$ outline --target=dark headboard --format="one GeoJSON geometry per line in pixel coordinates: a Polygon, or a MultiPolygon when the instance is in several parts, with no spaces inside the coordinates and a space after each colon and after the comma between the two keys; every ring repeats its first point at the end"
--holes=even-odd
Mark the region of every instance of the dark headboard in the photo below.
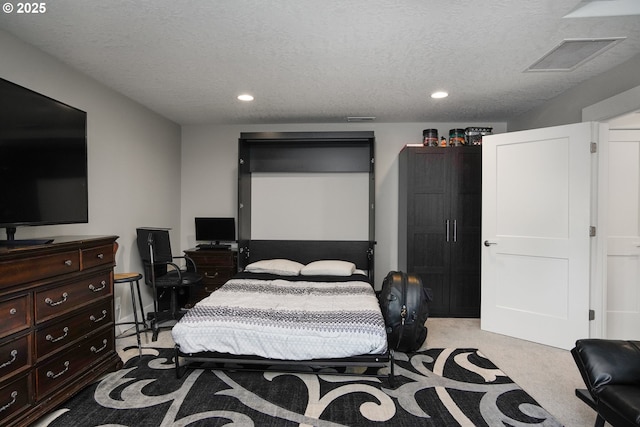
{"type": "Polygon", "coordinates": [[[299,240],[250,240],[248,244],[248,249],[243,248],[239,256],[240,269],[244,269],[249,263],[261,260],[279,258],[288,259],[305,264],[318,260],[341,260],[353,262],[357,269],[368,270],[371,274],[374,270],[373,243],[368,241],[337,241],[315,240],[311,241],[299,240]]]}

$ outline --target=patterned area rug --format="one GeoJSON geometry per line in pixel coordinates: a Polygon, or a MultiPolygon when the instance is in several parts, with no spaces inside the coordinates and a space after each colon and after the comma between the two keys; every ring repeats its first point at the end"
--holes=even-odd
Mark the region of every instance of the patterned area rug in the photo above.
{"type": "Polygon", "coordinates": [[[409,355],[396,353],[396,388],[390,388],[386,378],[295,373],[291,374],[268,372],[228,372],[196,369],[190,370],[179,380],[175,377],[172,349],[146,349],[150,354],[130,359],[123,369],[109,375],[81,392],[52,414],[49,426],[221,426],[225,425],[244,426],[458,426],[561,426],[558,422],[533,399],[478,351],[473,349],[433,349],[409,355]]]}

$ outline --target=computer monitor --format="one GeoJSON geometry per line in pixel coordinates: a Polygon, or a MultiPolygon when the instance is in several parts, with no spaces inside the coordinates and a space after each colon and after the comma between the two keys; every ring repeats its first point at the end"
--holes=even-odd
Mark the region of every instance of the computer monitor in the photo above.
{"type": "Polygon", "coordinates": [[[214,243],[218,245],[222,242],[236,242],[235,219],[233,218],[211,217],[195,217],[195,236],[197,241],[214,243]]]}

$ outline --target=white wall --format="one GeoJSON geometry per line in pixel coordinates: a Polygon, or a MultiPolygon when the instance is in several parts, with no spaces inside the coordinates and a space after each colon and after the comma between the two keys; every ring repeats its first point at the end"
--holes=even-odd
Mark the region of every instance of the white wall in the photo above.
{"type": "Polygon", "coordinates": [[[330,240],[368,240],[369,232],[368,221],[362,221],[369,216],[369,189],[370,179],[368,171],[359,173],[253,173],[251,179],[251,239],[330,240]]]}
{"type": "MultiPolygon", "coordinates": [[[[172,238],[178,245],[180,229],[180,127],[108,88],[5,32],[0,31],[0,77],[83,110],[87,112],[89,222],[85,224],[29,227],[17,228],[16,239],[62,235],[120,235],[116,272],[131,271],[142,271],[135,242],[135,229],[139,226],[159,226],[172,227],[174,231],[172,238]]],[[[122,317],[129,317],[131,307],[128,286],[116,289],[116,298],[122,297],[122,317]]],[[[146,286],[142,286],[146,304],[152,302],[146,286]]]]}
{"type": "Polygon", "coordinates": [[[192,247],[195,243],[193,218],[197,216],[237,216],[237,145],[240,132],[280,131],[374,131],[376,139],[376,259],[376,287],[380,287],[386,272],[397,268],[398,191],[398,154],[405,144],[422,142],[422,129],[438,127],[440,135],[448,136],[448,129],[472,126],[488,126],[494,128],[494,134],[506,131],[506,123],[375,123],[302,124],[268,125],[184,126],[182,136],[182,156],[183,162],[182,185],[182,247],[192,247]]]}
{"type": "Polygon", "coordinates": [[[583,109],[615,95],[619,94],[636,87],[640,86],[640,53],[624,63],[600,75],[590,79],[561,94],[537,108],[535,108],[508,122],[508,131],[514,131],[538,128],[582,122],[582,113],[583,109]]]}

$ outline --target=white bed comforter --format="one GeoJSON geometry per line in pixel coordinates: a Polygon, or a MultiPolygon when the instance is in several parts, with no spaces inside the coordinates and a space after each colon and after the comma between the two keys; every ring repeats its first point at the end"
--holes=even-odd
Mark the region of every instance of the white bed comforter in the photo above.
{"type": "Polygon", "coordinates": [[[196,353],[210,351],[240,355],[253,355],[282,360],[306,360],[322,358],[340,358],[366,354],[380,354],[386,351],[387,345],[385,326],[376,296],[370,284],[358,281],[336,283],[278,280],[231,279],[225,285],[197,304],[172,329],[173,339],[183,353],[196,353]]]}

